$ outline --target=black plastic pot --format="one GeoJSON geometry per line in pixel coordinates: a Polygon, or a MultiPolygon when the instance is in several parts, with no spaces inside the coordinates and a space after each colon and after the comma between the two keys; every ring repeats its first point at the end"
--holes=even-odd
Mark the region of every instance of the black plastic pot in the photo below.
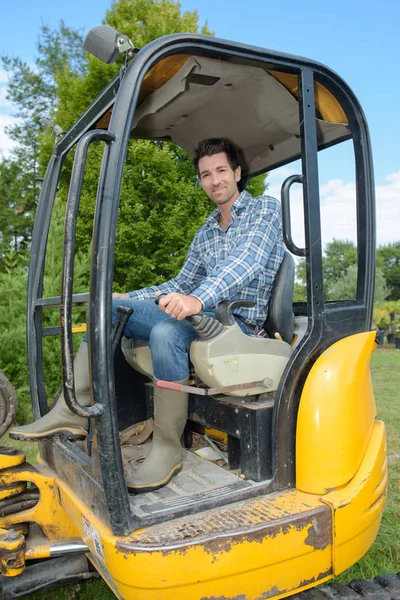
{"type": "Polygon", "coordinates": [[[400,337],[394,337],[394,341],[396,349],[400,350],[400,337]]]}
{"type": "Polygon", "coordinates": [[[393,333],[387,333],[387,342],[390,344],[394,344],[394,342],[395,334],[393,333]]]}

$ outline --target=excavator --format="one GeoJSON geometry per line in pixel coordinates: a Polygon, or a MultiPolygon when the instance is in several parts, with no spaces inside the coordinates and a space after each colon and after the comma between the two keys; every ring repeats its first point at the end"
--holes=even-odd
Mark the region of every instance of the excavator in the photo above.
{"type": "MultiPolygon", "coordinates": [[[[128,37],[105,24],[88,32],[84,47],[107,64],[121,60],[121,69],[69,130],[57,136],[41,190],[31,246],[27,309],[27,351],[31,399],[35,421],[48,413],[50,401],[46,394],[43,338],[60,336],[64,395],[69,411],[90,420],[89,433],[85,441],[58,436],[40,441],[38,464],[29,464],[23,451],[8,447],[0,449],[0,549],[3,598],[23,598],[34,592],[100,575],[119,600],[237,600],[355,598],[400,598],[399,577],[385,577],[351,587],[327,582],[358,561],[372,545],[380,527],[387,487],[387,460],[384,422],[378,420],[370,373],[370,358],[377,346],[375,332],[371,330],[375,265],[375,207],[372,156],[367,122],[356,96],[339,75],[320,63],[293,55],[198,34],[174,34],[158,38],[139,50],[128,37]],[[243,333],[233,317],[236,305],[226,298],[216,308],[216,319],[190,318],[199,335],[190,349],[191,374],[188,419],[184,437],[184,466],[165,488],[140,494],[130,494],[126,481],[149,451],[153,405],[152,365],[148,343],[124,337],[124,325],[130,315],[121,310],[114,328],[111,319],[115,238],[128,144],[137,139],[173,142],[190,156],[200,140],[215,136],[228,138],[242,150],[243,186],[255,176],[283,167],[297,169],[281,185],[281,200],[285,256],[275,280],[267,318],[260,336],[243,333]],[[352,144],[355,167],[358,289],[353,300],[326,301],[324,294],[319,175],[319,155],[330,147],[352,144]],[[73,294],[76,229],[88,151],[93,142],[104,146],[93,225],[89,292],[73,294]],[[44,296],[44,275],[50,225],[58,184],[70,152],[74,156],[65,219],[62,289],[59,297],[44,296]],[[71,316],[74,307],[88,307],[87,325],[92,405],[82,407],[77,397],[72,340],[77,328],[71,316]],[[302,189],[304,245],[293,241],[291,213],[294,183],[302,189]],[[305,259],[307,302],[292,302],[297,257],[305,259]],[[47,327],[44,315],[50,309],[60,311],[59,326],[47,327]],[[139,432],[136,443],[124,444],[123,433],[135,426],[139,432]]],[[[4,416],[2,434],[10,427],[16,400],[12,385],[3,377],[0,389],[4,416]]]]}

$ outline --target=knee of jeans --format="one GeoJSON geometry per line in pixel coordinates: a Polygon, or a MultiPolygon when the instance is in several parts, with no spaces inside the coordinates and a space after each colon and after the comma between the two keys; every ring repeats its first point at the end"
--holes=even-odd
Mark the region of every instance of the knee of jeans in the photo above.
{"type": "Polygon", "coordinates": [[[180,322],[173,319],[170,319],[161,321],[153,326],[150,334],[149,343],[150,349],[159,352],[166,352],[178,349],[185,352],[188,352],[190,347],[190,342],[187,338],[186,333],[180,322]]]}

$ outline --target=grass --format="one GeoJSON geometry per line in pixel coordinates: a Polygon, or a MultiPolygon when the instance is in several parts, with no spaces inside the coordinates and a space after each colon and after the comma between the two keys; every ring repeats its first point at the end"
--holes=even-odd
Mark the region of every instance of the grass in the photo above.
{"type": "Polygon", "coordinates": [[[393,574],[400,571],[400,413],[399,409],[400,369],[400,352],[396,350],[383,348],[375,352],[372,358],[372,377],[377,405],[378,415],[386,424],[388,448],[388,460],[389,474],[388,495],[380,531],[374,544],[364,557],[352,567],[344,572],[338,579],[343,582],[351,581],[356,578],[370,579],[377,574],[393,574]]]}
{"type": "MultiPolygon", "coordinates": [[[[400,378],[400,352],[393,349],[384,348],[375,352],[372,358],[372,376],[377,404],[378,416],[386,422],[387,434],[389,466],[389,485],[388,496],[380,532],[375,543],[363,558],[339,577],[340,581],[347,582],[357,578],[369,579],[379,573],[384,574],[393,574],[400,571],[400,421],[399,400],[400,378]]],[[[31,595],[31,600],[115,600],[115,596],[102,580],[67,587],[60,590],[31,595]]],[[[37,451],[36,445],[14,442],[17,446],[28,452],[28,460],[34,463],[37,451]]]]}

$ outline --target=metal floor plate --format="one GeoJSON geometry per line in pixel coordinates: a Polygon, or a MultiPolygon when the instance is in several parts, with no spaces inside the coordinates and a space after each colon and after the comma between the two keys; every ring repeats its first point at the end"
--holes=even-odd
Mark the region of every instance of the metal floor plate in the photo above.
{"type": "MultiPolygon", "coordinates": [[[[156,491],[147,493],[130,495],[131,509],[134,517],[140,520],[141,524],[146,525],[208,509],[214,506],[234,502],[243,491],[257,485],[250,481],[244,481],[234,473],[226,470],[213,463],[202,458],[192,452],[183,450],[183,467],[180,473],[174,477],[168,485],[156,491]]],[[[147,454],[151,444],[150,442],[139,446],[128,446],[122,448],[125,473],[128,477],[132,475],[147,454]]]]}

